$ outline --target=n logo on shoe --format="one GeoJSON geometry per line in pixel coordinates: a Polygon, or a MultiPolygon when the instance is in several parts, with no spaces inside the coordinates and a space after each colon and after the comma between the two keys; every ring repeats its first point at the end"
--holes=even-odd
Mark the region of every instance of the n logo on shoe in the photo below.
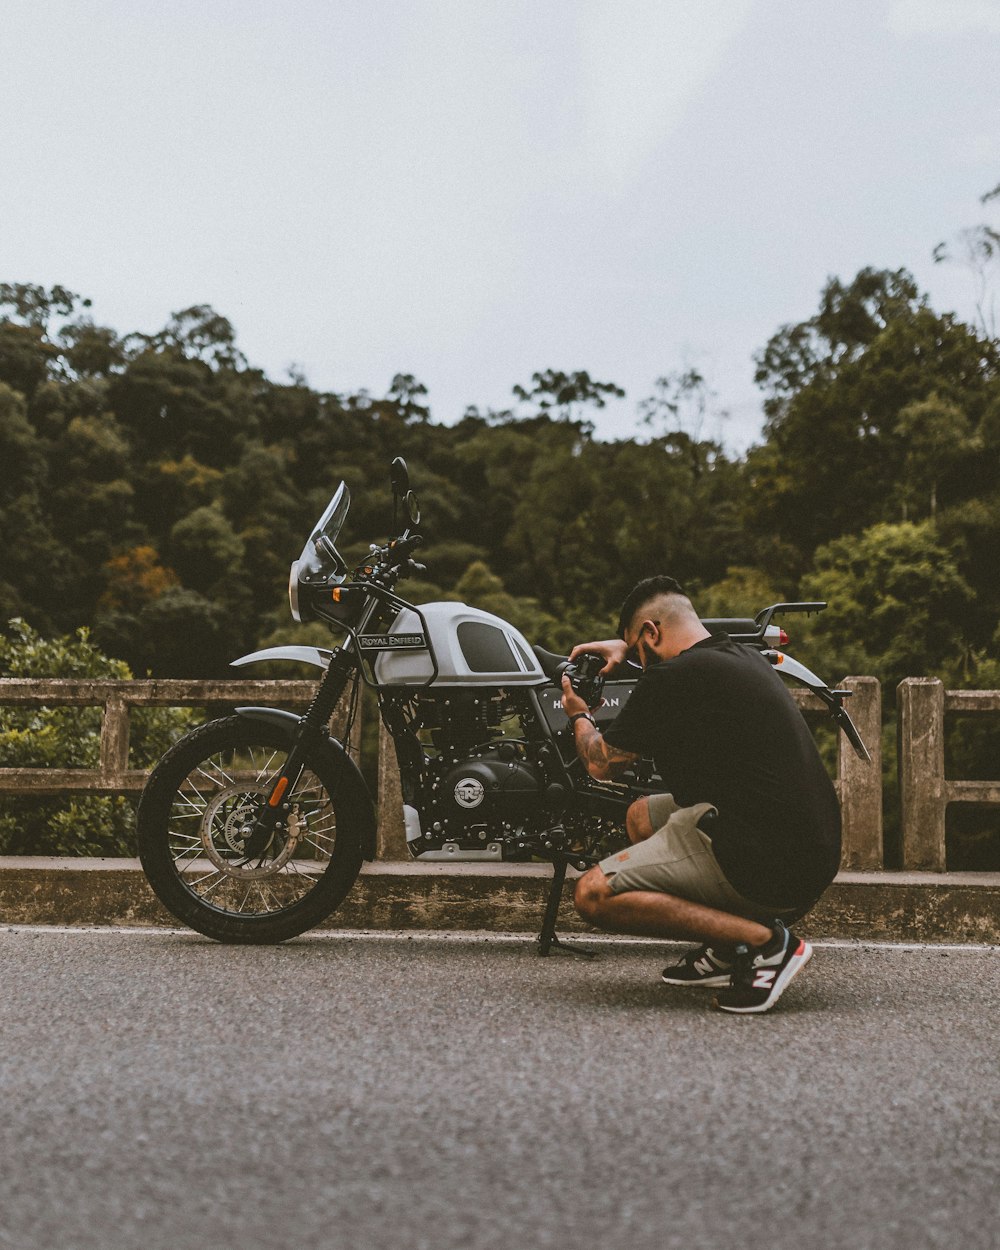
{"type": "Polygon", "coordinates": [[[772,988],[778,969],[758,969],[755,973],[753,984],[753,988],[764,989],[768,989],[772,988]]]}
{"type": "Polygon", "coordinates": [[[717,971],[716,967],[709,958],[703,956],[694,962],[694,968],[700,975],[711,975],[717,971]]]}

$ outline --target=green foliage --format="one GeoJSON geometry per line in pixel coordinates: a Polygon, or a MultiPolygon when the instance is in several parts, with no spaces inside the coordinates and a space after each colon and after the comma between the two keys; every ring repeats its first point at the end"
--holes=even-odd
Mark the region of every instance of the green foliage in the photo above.
{"type": "Polygon", "coordinates": [[[725,576],[697,594],[697,607],[701,616],[710,618],[731,617],[753,617],[766,606],[784,600],[784,595],[777,590],[761,570],[745,566],[728,567],[725,576]]]}
{"type": "MultiPolygon", "coordinates": [[[[763,440],[744,457],[731,457],[703,431],[725,415],[698,369],[664,370],[639,408],[642,436],[598,443],[586,416],[624,393],[584,371],[539,370],[501,412],[472,408],[452,427],[432,422],[424,385],[410,373],[397,372],[382,395],[318,393],[298,374],[273,382],[242,357],[232,323],[205,304],[182,309],[154,334],[121,333],[90,320],[87,301],[61,287],[0,284],[0,620],[19,615],[65,648],[96,645],[138,674],[222,677],[231,658],[268,640],[327,642],[323,629],[290,625],[285,594],[288,568],[339,479],[348,480],[354,500],[343,539],[345,555],[361,560],[370,542],[386,538],[391,516],[387,466],[394,454],[407,457],[423,508],[426,574],[398,587],[415,600],[457,596],[511,620],[533,641],[559,651],[613,629],[619,603],[638,579],[660,571],[679,578],[705,616],[752,615],[769,602],[794,597],[826,598],[831,609],[811,622],[794,617],[792,652],[833,681],[849,672],[876,674],[891,688],[901,676],[940,673],[954,686],[983,683],[997,659],[1000,609],[1000,350],[984,315],[975,328],[934,310],[906,271],[865,268],[849,280],[830,279],[813,317],[779,329],[756,358],[767,421],[763,440]],[[73,631],[92,627],[94,644],[73,631]]],[[[93,757],[96,714],[69,710],[32,729],[9,713],[8,757],[93,757]]],[[[969,767],[987,768],[988,732],[968,738],[969,767]]],[[[43,655],[42,639],[19,625],[19,647],[43,655]]],[[[53,652],[41,664],[53,670],[71,661],[53,652]]]]}
{"type": "MultiPolygon", "coordinates": [[[[74,796],[66,799],[9,798],[0,802],[0,854],[69,855],[134,855],[134,812],[129,801],[121,797],[74,796]]],[[[16,708],[0,706],[0,767],[51,768],[96,768],[100,762],[101,707],[16,708]]],[[[21,619],[8,621],[6,635],[0,635],[0,675],[19,678],[130,679],[131,673],[123,662],[105,657],[91,641],[84,627],[71,636],[44,639],[21,619]]],[[[142,767],[152,764],[190,724],[190,713],[177,709],[145,709],[134,717],[131,738],[133,766],[142,767]]]]}
{"type": "Polygon", "coordinates": [[[972,467],[981,442],[973,435],[969,419],[957,404],[944,401],[934,392],[926,400],[914,402],[901,410],[897,418],[895,435],[904,447],[901,497],[904,520],[911,505],[915,514],[935,516],[937,512],[939,485],[950,480],[952,490],[960,496],[963,468],[972,467]]]}
{"type": "MultiPolygon", "coordinates": [[[[749,455],[747,466],[753,487],[747,516],[752,526],[770,527],[808,558],[818,545],[878,522],[902,519],[896,483],[928,472],[927,448],[954,436],[964,451],[1000,379],[1000,356],[995,342],[983,340],[949,314],[937,315],[929,308],[908,274],[863,270],[849,286],[832,279],[824,291],[820,311],[805,324],[783,327],[758,358],[757,378],[766,391],[767,441],[749,455]],[[928,411],[912,407],[933,398],[937,417],[928,423],[928,411]],[[900,429],[903,410],[910,412],[900,429]]],[[[964,483],[964,492],[996,488],[980,465],[964,483]]]]}
{"type": "Polygon", "coordinates": [[[879,524],[857,535],[838,539],[817,551],[815,569],[803,585],[808,598],[828,601],[830,607],[817,619],[812,638],[829,643],[828,661],[836,672],[876,673],[893,687],[905,676],[934,675],[962,649],[961,621],[971,605],[975,593],[959,572],[957,552],[941,543],[932,523],[879,524]]]}
{"type": "Polygon", "coordinates": [[[513,394],[521,404],[530,406],[540,412],[554,412],[563,420],[571,421],[575,419],[579,407],[592,406],[603,409],[608,398],[622,398],[625,394],[624,390],[612,382],[601,382],[591,378],[587,371],[566,372],[549,369],[533,374],[530,388],[517,384],[513,388],[513,394]]]}
{"type": "Polygon", "coordinates": [[[182,518],[172,527],[170,535],[170,550],[171,562],[185,585],[200,591],[205,591],[231,568],[238,565],[243,555],[243,543],[219,509],[209,506],[196,509],[182,518]]]}

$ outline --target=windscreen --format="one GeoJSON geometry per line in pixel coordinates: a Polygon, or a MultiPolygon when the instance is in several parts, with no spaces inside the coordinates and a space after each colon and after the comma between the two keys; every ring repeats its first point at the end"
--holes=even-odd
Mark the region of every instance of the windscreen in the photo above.
{"type": "Polygon", "coordinates": [[[346,565],[335,546],[350,506],[350,493],[346,484],[341,482],[306,542],[298,561],[299,576],[309,580],[327,577],[331,574],[343,574],[347,572],[346,565]]]}

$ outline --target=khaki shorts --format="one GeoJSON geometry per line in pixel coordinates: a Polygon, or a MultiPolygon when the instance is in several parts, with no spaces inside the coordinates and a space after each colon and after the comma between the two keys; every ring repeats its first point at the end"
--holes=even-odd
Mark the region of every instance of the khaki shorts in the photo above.
{"type": "Polygon", "coordinates": [[[717,810],[710,804],[704,803],[684,808],[679,807],[668,793],[650,796],[649,813],[655,832],[648,838],[601,861],[599,866],[609,878],[613,894],[639,890],[666,893],[725,912],[767,922],[782,914],[747,900],[729,883],[715,857],[711,840],[697,825],[705,814],[717,810]]]}

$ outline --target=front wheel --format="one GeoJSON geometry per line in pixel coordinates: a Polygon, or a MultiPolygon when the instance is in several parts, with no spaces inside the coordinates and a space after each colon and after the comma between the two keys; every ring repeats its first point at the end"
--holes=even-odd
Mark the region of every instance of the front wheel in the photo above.
{"type": "Polygon", "coordinates": [[[267,944],[286,940],[318,924],[341,904],[359,873],[362,860],[359,832],[343,819],[351,804],[331,760],[321,749],[307,755],[305,768],[285,797],[291,808],[287,824],[251,862],[245,862],[244,844],[290,751],[291,742],[278,727],[245,717],[233,716],[203,725],[178,742],[155,767],[143,792],[137,815],[139,858],[154,892],[174,917],[206,936],[222,942],[267,944]]]}

